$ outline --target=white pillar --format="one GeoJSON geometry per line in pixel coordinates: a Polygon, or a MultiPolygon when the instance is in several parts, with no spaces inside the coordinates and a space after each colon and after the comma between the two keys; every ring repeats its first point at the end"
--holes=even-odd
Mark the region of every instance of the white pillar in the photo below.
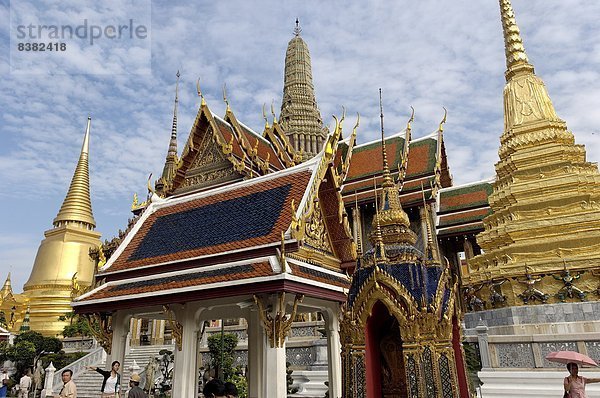
{"type": "Polygon", "coordinates": [[[263,355],[262,377],[263,391],[262,397],[283,397],[287,396],[286,370],[286,342],[287,338],[283,339],[279,347],[277,345],[277,337],[273,348],[271,345],[265,327],[272,328],[274,334],[282,332],[274,326],[274,320],[278,313],[287,314],[285,302],[282,309],[277,295],[273,294],[270,296],[271,312],[271,320],[268,325],[264,325],[260,328],[262,337],[261,340],[264,346],[263,355]]]}
{"type": "Polygon", "coordinates": [[[261,397],[262,385],[262,374],[261,370],[263,367],[263,355],[265,348],[265,343],[268,344],[264,338],[260,319],[256,310],[252,310],[249,315],[247,332],[248,336],[248,398],[257,398],[261,397]]]}
{"type": "Polygon", "coordinates": [[[123,313],[122,311],[116,311],[112,317],[112,327],[113,331],[111,349],[111,353],[107,357],[107,366],[108,368],[113,361],[119,361],[122,368],[124,365],[127,341],[129,334],[129,328],[131,316],[123,313]]]}
{"type": "Polygon", "coordinates": [[[272,348],[267,340],[267,336],[263,332],[263,340],[265,345],[264,358],[264,363],[262,376],[263,382],[263,392],[262,397],[287,397],[286,369],[286,356],[285,341],[282,345],[282,347],[276,347],[272,348]]]}
{"type": "Polygon", "coordinates": [[[341,347],[339,331],[339,320],[336,312],[329,309],[322,314],[324,314],[327,333],[328,368],[329,386],[329,398],[340,398],[342,394],[341,347]]]}
{"type": "Polygon", "coordinates": [[[53,388],[54,376],[56,369],[53,365],[52,361],[47,368],[45,370],[45,376],[44,389],[41,391],[40,396],[43,397],[49,396],[50,397],[54,396],[53,392],[53,388]]]}
{"type": "Polygon", "coordinates": [[[192,307],[188,306],[176,312],[177,321],[181,323],[183,327],[182,348],[180,352],[175,346],[175,356],[173,372],[173,376],[172,397],[197,397],[197,380],[198,372],[197,367],[198,333],[198,327],[192,307]]]}

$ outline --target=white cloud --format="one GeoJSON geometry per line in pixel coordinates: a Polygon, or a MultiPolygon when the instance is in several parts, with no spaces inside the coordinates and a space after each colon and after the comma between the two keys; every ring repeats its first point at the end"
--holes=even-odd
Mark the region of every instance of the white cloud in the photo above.
{"type": "MultiPolygon", "coordinates": [[[[377,88],[383,87],[386,131],[391,134],[404,128],[412,105],[417,110],[413,131],[415,138],[431,133],[440,121],[443,105],[449,110],[446,137],[449,164],[457,184],[493,176],[502,125],[502,93],[505,65],[502,34],[497,2],[450,1],[346,2],[295,1],[282,3],[273,0],[259,3],[238,1],[189,3],[181,1],[153,3],[151,32],[152,54],[150,74],[72,75],[58,74],[10,74],[9,59],[0,58],[0,72],[5,77],[0,88],[0,150],[0,216],[11,212],[21,216],[0,226],[0,239],[11,236],[17,222],[21,230],[36,236],[22,252],[31,262],[43,231],[49,228],[67,189],[78,156],[87,115],[92,115],[91,176],[93,206],[99,230],[109,237],[125,225],[133,191],[143,194],[148,174],[161,172],[168,144],[172,113],[175,72],[181,69],[179,127],[179,143],[183,145],[195,117],[199,101],[194,91],[197,77],[211,109],[219,115],[225,113],[220,91],[226,82],[230,103],[239,120],[258,130],[262,130],[262,104],[274,99],[277,112],[281,101],[285,52],[297,16],[301,19],[302,36],[310,47],[316,96],[326,125],[332,123],[331,113],[340,114],[343,104],[351,120],[356,112],[361,112],[360,143],[377,137],[379,129],[377,88]],[[43,214],[29,211],[28,205],[47,209],[43,214]]],[[[559,115],[566,120],[578,143],[585,144],[590,161],[600,160],[600,88],[598,76],[600,68],[599,24],[600,3],[592,1],[512,0],[530,59],[547,85],[559,115]]],[[[83,51],[69,53],[75,63],[89,71],[127,71],[127,61],[143,70],[143,51],[130,47],[101,56],[83,51]]],[[[0,49],[7,55],[10,44],[8,1],[0,0],[0,49]]],[[[81,18],[66,11],[60,18],[81,18]]],[[[0,258],[8,257],[3,247],[0,258]]]]}

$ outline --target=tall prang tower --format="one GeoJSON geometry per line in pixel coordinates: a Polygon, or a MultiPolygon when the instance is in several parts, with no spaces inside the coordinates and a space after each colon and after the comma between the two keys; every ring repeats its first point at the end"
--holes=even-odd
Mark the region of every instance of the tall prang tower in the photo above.
{"type": "Polygon", "coordinates": [[[313,157],[321,150],[327,134],[327,130],[323,125],[322,117],[318,108],[313,85],[310,54],[307,44],[300,36],[301,30],[297,19],[293,37],[288,44],[285,61],[283,97],[280,116],[280,124],[295,150],[302,153],[303,160],[313,157]]]}
{"type": "Polygon", "coordinates": [[[45,238],[40,244],[30,276],[24,287],[25,304],[30,308],[30,328],[47,336],[60,335],[67,322],[61,322],[57,318],[73,311],[70,304],[73,296],[80,293],[92,284],[95,265],[89,255],[90,249],[100,246],[100,233],[95,231],[96,224],[92,213],[89,178],[89,146],[91,119],[88,117],[83,143],[79,158],[68,192],[58,213],[53,222],[54,227],[44,233],[45,238]]]}

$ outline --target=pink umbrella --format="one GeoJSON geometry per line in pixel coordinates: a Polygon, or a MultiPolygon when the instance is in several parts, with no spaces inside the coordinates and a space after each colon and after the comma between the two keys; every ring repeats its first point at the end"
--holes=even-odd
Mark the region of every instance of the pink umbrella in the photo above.
{"type": "Polygon", "coordinates": [[[571,363],[575,363],[581,366],[599,366],[594,360],[587,356],[583,354],[577,352],[569,351],[558,351],[556,352],[552,352],[547,355],[546,358],[548,361],[553,362],[566,364],[571,363]]]}

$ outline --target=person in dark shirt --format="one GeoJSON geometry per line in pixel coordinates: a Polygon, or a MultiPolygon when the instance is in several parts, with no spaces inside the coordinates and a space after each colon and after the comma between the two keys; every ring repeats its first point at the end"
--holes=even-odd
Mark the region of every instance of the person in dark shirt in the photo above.
{"type": "Polygon", "coordinates": [[[139,386],[141,378],[140,377],[137,373],[131,373],[129,384],[131,388],[128,394],[128,398],[146,398],[148,397],[146,393],[139,386]]]}

